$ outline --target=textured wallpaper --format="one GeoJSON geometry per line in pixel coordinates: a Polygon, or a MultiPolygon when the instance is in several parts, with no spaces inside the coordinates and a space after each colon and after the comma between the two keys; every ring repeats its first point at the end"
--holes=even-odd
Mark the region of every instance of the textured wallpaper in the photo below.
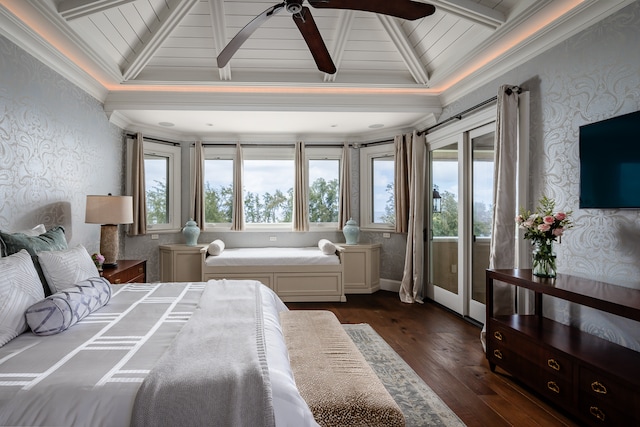
{"type": "Polygon", "coordinates": [[[42,223],[46,226],[63,225],[70,245],[83,244],[90,252],[99,248],[100,225],[84,224],[86,194],[121,194],[122,135],[120,129],[109,123],[100,103],[0,35],[0,229],[7,231],[21,230],[42,223]]]}
{"type": "MultiPolygon", "coordinates": [[[[573,210],[575,227],[567,231],[560,244],[555,246],[558,257],[559,272],[640,289],[640,210],[621,210],[579,209],[579,153],[578,136],[581,125],[640,110],[640,2],[636,2],[592,26],[445,108],[441,120],[496,95],[500,84],[516,84],[531,92],[530,179],[531,209],[543,194],[556,199],[558,209],[573,210]]],[[[554,301],[546,306],[545,314],[621,344],[640,350],[640,324],[600,313],[595,311],[554,301]]]]}

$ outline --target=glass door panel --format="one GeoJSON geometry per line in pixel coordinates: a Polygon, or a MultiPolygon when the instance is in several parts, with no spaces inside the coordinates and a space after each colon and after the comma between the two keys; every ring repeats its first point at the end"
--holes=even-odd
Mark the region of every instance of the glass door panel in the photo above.
{"type": "Polygon", "coordinates": [[[431,151],[431,168],[433,188],[440,196],[439,203],[435,202],[431,212],[430,268],[430,297],[452,309],[457,310],[460,305],[459,266],[459,231],[458,227],[459,221],[458,203],[459,199],[459,144],[456,142],[431,151]]]}
{"type": "Polygon", "coordinates": [[[492,124],[470,132],[472,167],[472,203],[471,216],[472,226],[470,291],[469,296],[469,316],[483,323],[486,315],[485,309],[486,299],[486,275],[485,271],[489,266],[489,257],[491,237],[493,198],[494,148],[494,125],[492,124]]]}

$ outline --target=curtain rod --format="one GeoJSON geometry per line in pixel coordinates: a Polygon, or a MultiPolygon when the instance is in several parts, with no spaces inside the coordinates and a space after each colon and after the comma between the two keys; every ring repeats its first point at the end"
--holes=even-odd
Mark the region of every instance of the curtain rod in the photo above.
{"type": "MultiPolygon", "coordinates": [[[[473,106],[459,113],[448,118],[443,121],[421,131],[417,133],[419,136],[428,132],[451,121],[456,120],[462,120],[463,116],[482,107],[491,103],[497,101],[497,95],[491,98],[473,106]]],[[[522,89],[518,86],[513,86],[506,89],[505,92],[507,95],[511,95],[514,91],[518,94],[522,93],[522,89]]]]}
{"type": "MultiPolygon", "coordinates": [[[[143,139],[159,143],[164,144],[175,146],[177,146],[182,145],[178,142],[174,142],[150,137],[143,136],[143,139]]],[[[126,137],[135,138],[137,137],[137,134],[126,133],[125,135],[126,137]]]]}

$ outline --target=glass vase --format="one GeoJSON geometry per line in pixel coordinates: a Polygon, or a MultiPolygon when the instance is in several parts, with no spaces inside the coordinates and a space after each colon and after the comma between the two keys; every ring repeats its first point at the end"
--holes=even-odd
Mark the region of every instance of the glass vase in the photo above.
{"type": "Polygon", "coordinates": [[[532,255],[533,259],[532,271],[533,275],[544,278],[555,278],[557,274],[556,259],[556,255],[553,249],[553,240],[544,240],[534,242],[534,247],[532,255]]]}

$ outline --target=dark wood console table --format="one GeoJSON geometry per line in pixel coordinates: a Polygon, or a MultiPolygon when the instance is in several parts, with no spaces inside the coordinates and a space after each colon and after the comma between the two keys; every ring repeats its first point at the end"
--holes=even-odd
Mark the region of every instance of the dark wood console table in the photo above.
{"type": "Polygon", "coordinates": [[[533,276],[531,270],[508,269],[504,270],[487,270],[487,357],[492,372],[497,365],[538,392],[555,404],[589,425],[600,426],[640,425],[640,353],[541,316],[544,294],[640,322],[640,290],[632,289],[573,276],[560,274],[554,279],[543,279],[533,276]],[[493,302],[493,288],[494,280],[535,291],[535,315],[494,315],[493,302]]]}

